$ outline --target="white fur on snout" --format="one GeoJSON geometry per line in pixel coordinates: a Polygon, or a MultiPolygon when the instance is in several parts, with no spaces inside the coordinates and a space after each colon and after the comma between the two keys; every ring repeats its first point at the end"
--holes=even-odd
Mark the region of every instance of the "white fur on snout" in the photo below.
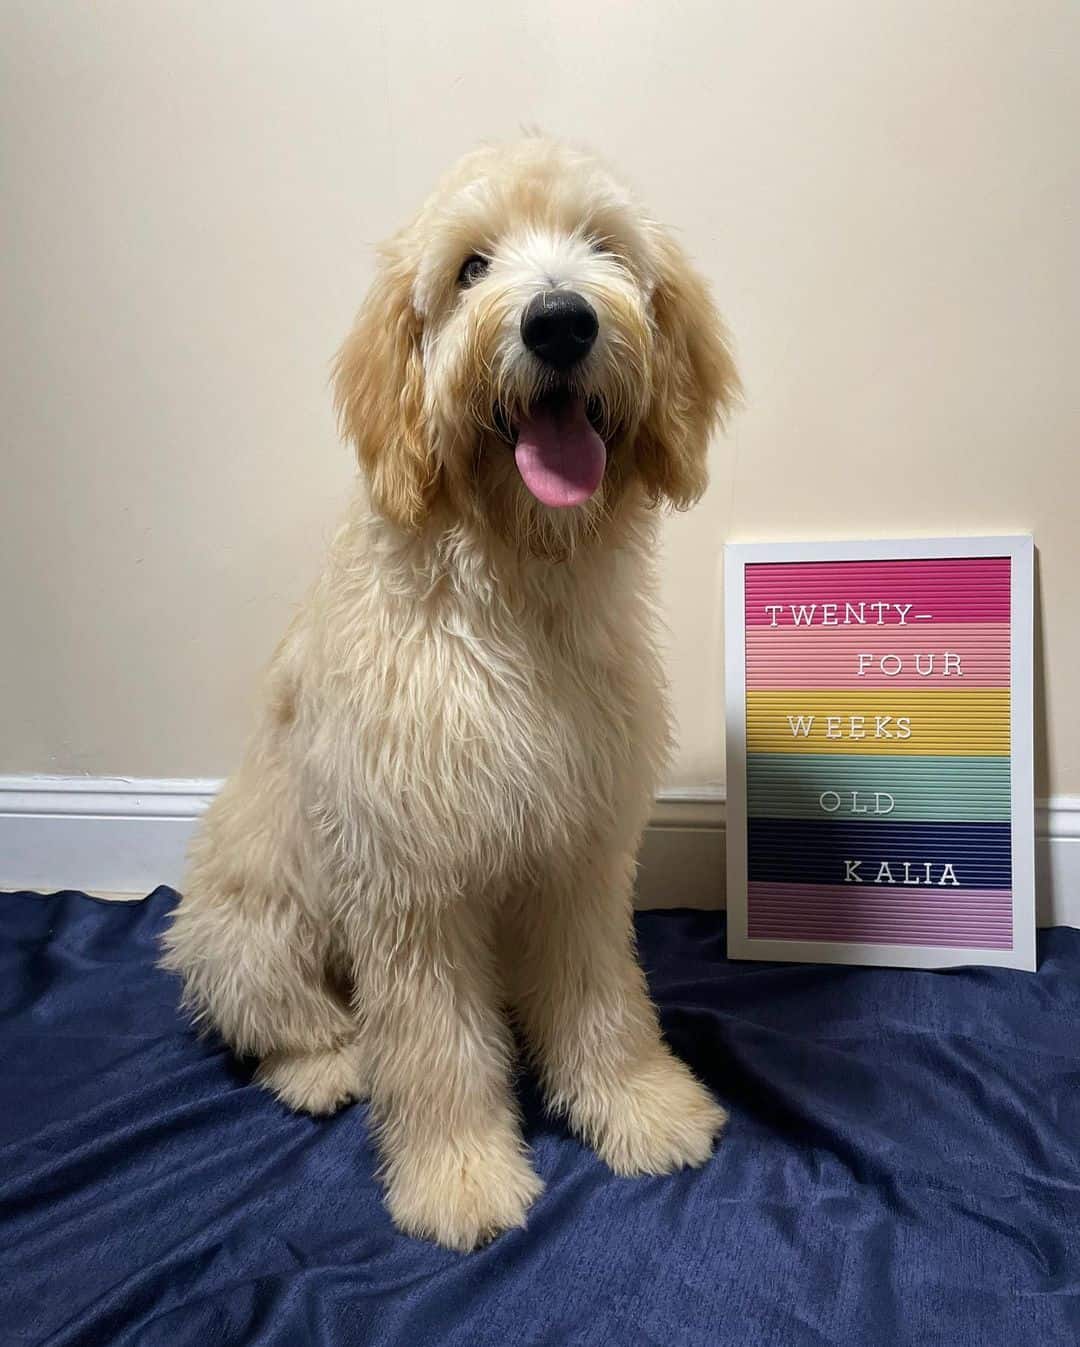
{"type": "Polygon", "coordinates": [[[532,380],[550,378],[549,371],[525,345],[521,333],[521,323],[531,303],[538,295],[558,290],[579,294],[589,302],[597,313],[599,329],[590,354],[573,371],[573,381],[588,390],[593,374],[599,374],[604,360],[609,326],[602,320],[603,297],[614,284],[625,284],[628,278],[625,268],[602,256],[581,236],[528,229],[519,236],[506,241],[499,250],[499,275],[522,298],[517,320],[512,312],[508,314],[499,357],[505,369],[521,365],[518,378],[527,371],[532,380]]]}
{"type": "Polygon", "coordinates": [[[596,275],[605,269],[605,259],[581,236],[528,229],[504,242],[500,250],[504,267],[524,284],[533,286],[537,293],[551,289],[586,290],[590,283],[590,273],[596,275]]]}
{"type": "Polygon", "coordinates": [[[597,250],[583,234],[525,226],[499,240],[491,252],[490,270],[471,290],[461,294],[443,323],[431,322],[425,329],[423,352],[429,408],[436,421],[447,422],[449,412],[459,417],[462,409],[461,389],[466,387],[479,416],[485,416],[496,404],[519,414],[552,385],[553,374],[523,343],[520,323],[535,297],[552,290],[578,293],[594,308],[598,323],[598,335],[589,355],[569,372],[568,383],[581,396],[598,398],[612,421],[635,419],[644,396],[649,346],[648,298],[628,266],[614,255],[597,250]]]}

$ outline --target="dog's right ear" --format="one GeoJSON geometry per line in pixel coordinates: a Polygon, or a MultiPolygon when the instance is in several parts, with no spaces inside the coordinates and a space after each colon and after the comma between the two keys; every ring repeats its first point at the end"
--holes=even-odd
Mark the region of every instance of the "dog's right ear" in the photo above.
{"type": "Polygon", "coordinates": [[[636,448],[637,467],[653,501],[665,500],[678,509],[688,508],[700,497],[707,483],[706,457],[711,430],[739,397],[739,380],[727,343],[725,331],[706,284],[671,236],[657,228],[654,235],[656,285],[652,298],[654,330],[650,409],[639,431],[636,448]]]}
{"type": "Polygon", "coordinates": [[[336,356],[333,369],[335,404],[342,432],[353,442],[359,462],[369,478],[373,505],[402,528],[417,530],[424,524],[440,486],[440,469],[424,411],[423,365],[420,347],[421,321],[412,304],[412,273],[404,258],[391,248],[383,252],[378,273],[352,330],[336,356]]]}

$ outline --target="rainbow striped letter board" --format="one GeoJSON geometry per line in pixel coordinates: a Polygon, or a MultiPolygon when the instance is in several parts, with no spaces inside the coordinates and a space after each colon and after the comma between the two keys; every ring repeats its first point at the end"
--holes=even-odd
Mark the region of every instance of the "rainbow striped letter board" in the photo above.
{"type": "Polygon", "coordinates": [[[729,953],[733,957],[938,967],[975,963],[1034,969],[1032,718],[1032,542],[1027,536],[862,543],[729,545],[726,549],[728,804],[727,820],[729,953]]]}

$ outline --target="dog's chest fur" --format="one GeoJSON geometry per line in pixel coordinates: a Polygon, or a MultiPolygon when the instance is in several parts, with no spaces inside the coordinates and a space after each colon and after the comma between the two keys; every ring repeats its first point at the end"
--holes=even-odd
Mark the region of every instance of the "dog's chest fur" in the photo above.
{"type": "Polygon", "coordinates": [[[506,870],[533,869],[554,849],[575,852],[622,839],[631,847],[667,746],[667,720],[653,634],[646,555],[642,547],[586,550],[564,564],[480,554],[463,539],[451,539],[434,552],[417,542],[403,546],[368,515],[363,527],[343,534],[312,607],[312,626],[297,632],[298,677],[313,694],[300,699],[311,708],[306,725],[296,727],[322,770],[334,763],[333,791],[380,848],[379,865],[448,865],[474,876],[479,869],[498,879],[506,870]]]}

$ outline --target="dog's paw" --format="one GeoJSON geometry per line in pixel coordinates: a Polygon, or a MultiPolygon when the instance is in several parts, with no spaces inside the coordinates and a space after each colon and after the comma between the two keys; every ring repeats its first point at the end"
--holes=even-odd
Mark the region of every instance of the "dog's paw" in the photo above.
{"type": "Polygon", "coordinates": [[[681,1168],[701,1166],[710,1158],[716,1139],[727,1122],[727,1113],[677,1058],[664,1054],[594,1103],[592,1125],[587,1129],[600,1156],[616,1174],[624,1176],[665,1174],[681,1168]]]}
{"type": "Polygon", "coordinates": [[[282,1102],[292,1109],[318,1116],[332,1114],[344,1105],[360,1097],[363,1092],[358,1052],[353,1044],[307,1053],[274,1052],[263,1059],[255,1074],[256,1082],[273,1092],[282,1102]]]}
{"type": "Polygon", "coordinates": [[[470,1251],[509,1229],[524,1226],[527,1210],[543,1190],[543,1182],[528,1163],[517,1138],[501,1136],[488,1141],[461,1146],[448,1139],[426,1154],[407,1154],[391,1157],[386,1176],[386,1203],[396,1225],[407,1234],[434,1241],[452,1250],[470,1251]]]}

